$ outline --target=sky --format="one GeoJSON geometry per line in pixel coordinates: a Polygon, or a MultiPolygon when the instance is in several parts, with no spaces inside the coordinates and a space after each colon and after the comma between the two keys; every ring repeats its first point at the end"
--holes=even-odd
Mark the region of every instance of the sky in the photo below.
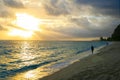
{"type": "Polygon", "coordinates": [[[97,39],[102,36],[103,37],[109,37],[120,22],[120,1],[118,0],[0,0],[0,40],[25,40],[23,39],[32,40],[90,40],[97,39]]]}

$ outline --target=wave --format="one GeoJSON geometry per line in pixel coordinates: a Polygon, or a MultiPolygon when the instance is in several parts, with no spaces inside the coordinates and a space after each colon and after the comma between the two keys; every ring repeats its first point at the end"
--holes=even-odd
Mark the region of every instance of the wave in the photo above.
{"type": "MultiPolygon", "coordinates": [[[[106,43],[102,42],[44,42],[36,41],[30,42],[32,41],[26,41],[26,43],[22,41],[4,41],[4,45],[2,40],[1,42],[0,40],[0,56],[1,60],[0,67],[0,79],[3,78],[3,79],[8,77],[11,76],[13,77],[14,76],[17,74],[31,70],[35,69],[48,64],[54,63],[53,66],[55,65],[55,66],[57,65],[59,69],[59,66],[63,66],[69,64],[69,62],[71,63],[75,58],[75,61],[78,56],[79,58],[79,54],[86,51],[90,50],[90,46],[93,45],[95,48],[100,46],[106,43]],[[27,59],[22,58],[22,60],[19,55],[25,56],[25,57],[29,56],[31,57],[27,59]],[[18,64],[22,64],[22,66],[17,67],[13,65],[20,65],[18,64]],[[27,65],[23,63],[25,62],[29,62],[30,64],[27,65]],[[27,55],[22,55],[23,52],[27,53],[25,54],[27,55]],[[4,61],[7,60],[6,62],[4,61]],[[2,63],[5,62],[4,64],[2,63]],[[30,52],[30,56],[29,54],[30,52]],[[70,58],[70,62],[69,60],[70,58]],[[33,62],[35,63],[32,63],[33,62]]],[[[53,68],[54,70],[56,69],[54,68],[53,68]]]]}
{"type": "Polygon", "coordinates": [[[35,69],[44,65],[51,64],[49,63],[55,62],[61,59],[57,59],[57,60],[46,61],[38,64],[28,65],[30,66],[25,66],[21,68],[18,69],[8,70],[0,72],[0,78],[5,78],[9,76],[13,76],[18,73],[24,72],[35,69]]]}
{"type": "Polygon", "coordinates": [[[81,50],[76,52],[76,54],[79,54],[86,51],[90,50],[90,48],[85,48],[87,49],[81,50]]]}

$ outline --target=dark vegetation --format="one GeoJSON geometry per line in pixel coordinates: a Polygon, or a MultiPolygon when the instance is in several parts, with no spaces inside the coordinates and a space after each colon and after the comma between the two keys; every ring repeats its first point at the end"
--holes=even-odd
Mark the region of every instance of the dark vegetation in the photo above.
{"type": "Polygon", "coordinates": [[[111,36],[111,37],[106,38],[100,37],[100,40],[103,41],[120,41],[120,23],[115,29],[111,36]]]}

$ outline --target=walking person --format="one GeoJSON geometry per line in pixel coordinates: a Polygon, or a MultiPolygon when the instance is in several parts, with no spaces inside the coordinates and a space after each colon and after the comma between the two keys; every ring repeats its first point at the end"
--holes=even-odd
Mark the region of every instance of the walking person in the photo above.
{"type": "Polygon", "coordinates": [[[93,55],[94,50],[94,46],[91,46],[91,49],[93,55]]]}

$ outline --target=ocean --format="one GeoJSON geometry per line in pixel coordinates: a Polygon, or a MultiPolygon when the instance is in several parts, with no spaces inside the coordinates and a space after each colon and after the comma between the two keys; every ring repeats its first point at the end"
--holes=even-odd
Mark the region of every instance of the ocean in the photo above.
{"type": "Polygon", "coordinates": [[[96,49],[102,46],[106,45],[107,42],[101,41],[41,41],[37,40],[33,41],[15,40],[1,40],[0,43],[0,80],[36,80],[43,77],[51,74],[69,65],[83,57],[88,56],[92,54],[90,50],[91,49],[91,45],[93,45],[95,48],[96,49]]]}

